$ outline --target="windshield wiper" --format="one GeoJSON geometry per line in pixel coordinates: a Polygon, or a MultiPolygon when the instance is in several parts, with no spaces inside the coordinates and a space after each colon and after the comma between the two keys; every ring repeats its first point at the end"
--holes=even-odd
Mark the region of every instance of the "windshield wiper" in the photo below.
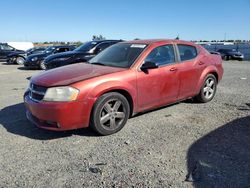
{"type": "Polygon", "coordinates": [[[92,64],[98,65],[107,66],[105,64],[98,62],[92,62],[94,63],[89,63],[92,64]]]}

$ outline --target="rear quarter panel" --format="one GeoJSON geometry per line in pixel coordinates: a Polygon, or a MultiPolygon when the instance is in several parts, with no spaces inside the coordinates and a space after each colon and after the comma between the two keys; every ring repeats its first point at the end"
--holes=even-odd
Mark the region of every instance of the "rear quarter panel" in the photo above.
{"type": "Polygon", "coordinates": [[[212,54],[206,51],[203,51],[202,57],[202,61],[204,61],[206,66],[205,67],[203,70],[196,88],[196,93],[198,94],[203,83],[204,83],[205,79],[208,74],[216,74],[218,79],[217,81],[220,82],[221,78],[222,80],[223,73],[222,60],[220,55],[212,54]]]}

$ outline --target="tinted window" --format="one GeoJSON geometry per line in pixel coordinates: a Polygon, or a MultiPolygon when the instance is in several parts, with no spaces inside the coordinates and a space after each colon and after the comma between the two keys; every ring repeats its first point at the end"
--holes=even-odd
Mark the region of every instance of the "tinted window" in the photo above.
{"type": "Polygon", "coordinates": [[[50,53],[54,51],[55,49],[55,47],[51,46],[47,48],[46,47],[45,53],[50,53]]]}
{"type": "Polygon", "coordinates": [[[192,59],[196,57],[197,55],[197,50],[194,46],[186,45],[178,45],[180,44],[177,45],[178,47],[181,61],[184,61],[192,59]]]}
{"type": "Polygon", "coordinates": [[[11,50],[15,49],[14,48],[8,45],[2,45],[2,49],[1,47],[2,50],[7,50],[7,51],[11,50]]]}
{"type": "Polygon", "coordinates": [[[112,44],[109,43],[101,43],[101,44],[97,46],[100,50],[101,51],[105,49],[106,48],[112,44]]]}
{"type": "Polygon", "coordinates": [[[91,63],[96,63],[105,65],[110,66],[119,67],[128,68],[133,64],[136,59],[142,52],[145,49],[146,45],[144,44],[137,44],[123,43],[120,43],[113,45],[100,53],[89,61],[91,63]]]}
{"type": "Polygon", "coordinates": [[[175,61],[175,56],[174,52],[173,45],[167,45],[163,46],[157,47],[156,48],[152,50],[145,60],[146,61],[154,62],[155,63],[159,66],[174,63],[175,61]]]}
{"type": "Polygon", "coordinates": [[[65,52],[69,51],[69,48],[58,48],[57,51],[57,53],[65,52]]]}
{"type": "Polygon", "coordinates": [[[99,44],[97,42],[93,41],[89,42],[87,42],[83,44],[74,50],[79,51],[81,51],[86,52],[90,50],[96,45],[99,44]]]}

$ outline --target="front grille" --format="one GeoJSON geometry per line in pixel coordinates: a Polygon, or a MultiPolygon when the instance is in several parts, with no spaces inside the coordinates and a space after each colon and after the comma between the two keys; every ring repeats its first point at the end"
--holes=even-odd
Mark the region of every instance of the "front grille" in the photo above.
{"type": "Polygon", "coordinates": [[[42,86],[40,86],[30,83],[29,92],[29,97],[33,100],[37,102],[41,101],[42,99],[43,101],[43,98],[46,92],[47,88],[42,86]]]}

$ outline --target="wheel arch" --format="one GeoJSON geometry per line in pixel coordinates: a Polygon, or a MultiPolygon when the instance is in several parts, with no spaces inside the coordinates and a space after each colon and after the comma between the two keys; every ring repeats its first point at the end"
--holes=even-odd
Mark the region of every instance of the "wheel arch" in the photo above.
{"type": "MultiPolygon", "coordinates": [[[[95,103],[97,99],[101,96],[107,93],[116,92],[124,96],[127,100],[129,104],[130,108],[130,118],[133,114],[134,108],[135,107],[134,100],[130,92],[123,88],[112,88],[108,89],[102,92],[98,93],[98,95],[96,97],[95,103]]],[[[93,110],[93,107],[92,108],[93,110]]]]}
{"type": "Polygon", "coordinates": [[[196,89],[196,91],[197,95],[200,91],[201,87],[205,80],[206,76],[210,74],[214,75],[218,83],[219,79],[219,77],[217,69],[215,66],[210,66],[208,67],[203,71],[201,75],[198,83],[196,89]]]}

